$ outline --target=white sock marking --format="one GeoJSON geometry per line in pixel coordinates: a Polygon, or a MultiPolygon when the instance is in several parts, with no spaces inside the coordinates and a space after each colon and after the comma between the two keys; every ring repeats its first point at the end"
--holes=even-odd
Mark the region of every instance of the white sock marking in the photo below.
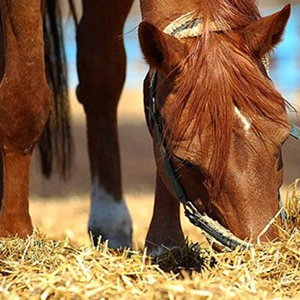
{"type": "Polygon", "coordinates": [[[100,187],[98,182],[98,178],[94,178],[92,187],[91,200],[91,204],[89,222],[89,230],[95,235],[101,234],[104,239],[108,239],[109,247],[113,248],[124,247],[131,247],[132,229],[132,221],[126,203],[122,198],[120,202],[116,202],[112,195],[107,193],[104,188],[100,187]]]}
{"type": "Polygon", "coordinates": [[[244,128],[247,134],[249,134],[249,131],[251,127],[251,123],[242,113],[236,106],[235,108],[235,112],[238,117],[243,124],[244,124],[244,128]]]}

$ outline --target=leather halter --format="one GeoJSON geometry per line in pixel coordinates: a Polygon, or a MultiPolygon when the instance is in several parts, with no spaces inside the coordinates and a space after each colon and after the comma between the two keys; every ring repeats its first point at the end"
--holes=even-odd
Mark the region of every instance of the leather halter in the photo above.
{"type": "MultiPolygon", "coordinates": [[[[149,88],[150,94],[150,101],[148,109],[149,113],[149,124],[151,133],[154,139],[153,131],[156,130],[156,137],[159,148],[160,154],[164,167],[164,171],[174,194],[179,202],[183,205],[185,215],[193,225],[200,228],[207,236],[223,246],[231,250],[235,250],[238,246],[242,250],[248,249],[251,245],[235,236],[228,230],[215,221],[210,219],[207,215],[201,214],[196,208],[192,202],[188,197],[183,186],[179,180],[175,169],[170,160],[170,156],[164,143],[161,116],[156,106],[156,91],[158,79],[158,71],[155,70],[151,79],[149,88]]],[[[291,130],[290,135],[300,141],[300,128],[294,125],[291,125],[291,130]]],[[[281,197],[279,192],[279,198],[282,222],[285,223],[285,214],[281,197]]]]}

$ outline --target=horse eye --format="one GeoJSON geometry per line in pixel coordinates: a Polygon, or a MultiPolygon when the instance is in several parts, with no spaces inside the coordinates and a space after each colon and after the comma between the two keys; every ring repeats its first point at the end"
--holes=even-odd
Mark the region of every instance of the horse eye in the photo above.
{"type": "Polygon", "coordinates": [[[194,171],[201,172],[201,170],[200,166],[196,165],[189,161],[177,156],[178,155],[174,155],[174,158],[178,164],[178,169],[183,168],[181,167],[186,167],[194,171]]]}

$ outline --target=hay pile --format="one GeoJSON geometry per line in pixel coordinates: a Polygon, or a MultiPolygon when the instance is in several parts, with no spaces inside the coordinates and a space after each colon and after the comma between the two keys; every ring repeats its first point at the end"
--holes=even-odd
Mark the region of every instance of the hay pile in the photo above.
{"type": "Polygon", "coordinates": [[[160,266],[152,263],[150,258],[140,252],[127,251],[116,253],[107,248],[105,244],[101,245],[96,249],[90,246],[80,247],[74,247],[68,239],[61,241],[54,241],[38,232],[26,240],[12,239],[0,239],[0,299],[148,299],[202,299],[235,300],[244,299],[300,299],[300,199],[295,190],[287,202],[288,222],[286,230],[282,232],[282,238],[280,242],[269,244],[261,244],[250,250],[241,253],[237,252],[216,254],[211,250],[204,250],[197,244],[191,244],[184,249],[174,249],[156,261],[160,266]],[[165,272],[161,269],[172,269],[180,273],[165,272]]]}

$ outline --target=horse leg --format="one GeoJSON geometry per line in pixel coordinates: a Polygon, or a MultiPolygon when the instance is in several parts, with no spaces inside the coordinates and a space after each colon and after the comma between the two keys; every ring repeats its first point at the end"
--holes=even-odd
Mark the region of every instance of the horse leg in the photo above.
{"type": "Polygon", "coordinates": [[[183,246],[185,242],[180,220],[180,205],[177,199],[174,198],[169,192],[162,181],[159,175],[157,173],[156,180],[156,184],[155,199],[154,210],[149,230],[146,239],[146,245],[148,253],[152,255],[159,255],[167,249],[176,246],[183,246]]]}
{"type": "Polygon", "coordinates": [[[2,148],[4,168],[4,185],[3,200],[0,215],[0,236],[14,236],[24,237],[33,232],[29,213],[29,173],[31,157],[33,149],[41,135],[49,115],[50,107],[50,91],[46,80],[44,62],[44,49],[41,10],[41,0],[2,0],[1,5],[4,28],[5,50],[5,70],[3,79],[0,86],[0,141],[2,148]]]}
{"type": "Polygon", "coordinates": [[[79,26],[77,35],[78,51],[77,62],[79,78],[79,85],[77,89],[78,100],[83,104],[87,119],[87,125],[88,147],[92,180],[91,206],[88,229],[92,235],[94,243],[97,243],[99,235],[104,240],[109,240],[109,247],[116,248],[122,246],[131,246],[132,226],[131,219],[125,202],[122,195],[120,163],[117,126],[117,106],[125,79],[126,65],[126,56],[122,37],[123,26],[132,4],[133,0],[112,0],[108,1],[98,0],[83,1],[83,16],[79,26]]]}

